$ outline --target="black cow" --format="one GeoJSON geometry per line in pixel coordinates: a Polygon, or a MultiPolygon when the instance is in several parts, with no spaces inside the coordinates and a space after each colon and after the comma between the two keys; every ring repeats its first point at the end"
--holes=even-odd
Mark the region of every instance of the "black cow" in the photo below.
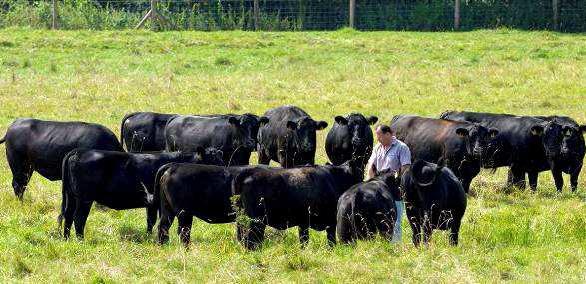
{"type": "Polygon", "coordinates": [[[258,163],[267,165],[273,160],[280,163],[282,167],[287,168],[302,165],[311,165],[315,164],[316,141],[316,131],[321,130],[326,128],[328,124],[324,121],[315,121],[303,110],[294,106],[282,106],[267,111],[264,115],[269,118],[268,123],[261,125],[259,130],[258,163]]]}
{"type": "Polygon", "coordinates": [[[402,177],[401,184],[403,191],[407,217],[413,232],[412,241],[417,247],[420,243],[423,231],[423,240],[426,245],[431,238],[433,229],[450,230],[449,240],[451,245],[457,245],[461,221],[466,209],[467,202],[466,195],[462,186],[458,179],[451,170],[443,166],[442,161],[438,165],[421,160],[417,160],[411,167],[410,170],[405,172],[402,177]]]}
{"type": "Polygon", "coordinates": [[[158,230],[158,242],[162,244],[167,243],[169,238],[169,230],[176,216],[178,220],[178,233],[185,246],[189,245],[193,215],[211,224],[234,222],[236,215],[233,209],[231,200],[232,194],[231,184],[234,177],[239,173],[252,166],[224,167],[178,163],[171,163],[160,168],[156,176],[155,197],[154,203],[160,205],[160,220],[158,230]]]}
{"type": "Polygon", "coordinates": [[[339,116],[335,116],[335,122],[326,137],[325,145],[326,153],[330,161],[335,165],[339,165],[350,159],[361,159],[364,167],[372,153],[373,139],[372,131],[369,125],[375,124],[379,119],[375,116],[365,117],[359,113],[351,113],[345,117],[339,116]]]}
{"type": "Polygon", "coordinates": [[[353,242],[357,239],[366,239],[372,237],[375,233],[379,233],[390,241],[392,240],[396,217],[396,211],[395,200],[400,200],[400,194],[394,172],[379,173],[379,175],[367,181],[355,185],[342,194],[337,203],[337,230],[338,239],[343,243],[348,243],[353,242]]]}
{"type": "Polygon", "coordinates": [[[159,168],[167,163],[181,162],[205,163],[223,165],[220,152],[213,148],[205,149],[199,147],[195,153],[132,153],[95,150],[74,150],[67,154],[63,161],[62,207],[59,219],[59,225],[64,219],[65,223],[63,234],[65,238],[69,237],[71,226],[74,222],[77,237],[83,238],[85,223],[92,205],[94,201],[112,209],[121,210],[147,207],[147,232],[151,233],[156,220],[158,205],[152,202],[152,196],[154,189],[155,176],[159,168]]]}
{"type": "Polygon", "coordinates": [[[476,123],[452,121],[414,116],[394,116],[390,126],[397,138],[409,146],[414,160],[420,159],[432,162],[436,162],[443,159],[451,170],[459,177],[466,192],[468,193],[472,179],[478,175],[482,163],[491,163],[487,150],[491,144],[495,144],[498,130],[494,128],[489,129],[476,123]]]}
{"type": "Polygon", "coordinates": [[[213,147],[219,149],[223,152],[224,163],[229,166],[238,165],[248,165],[249,163],[251,152],[256,149],[258,129],[261,123],[267,123],[268,119],[251,114],[245,114],[241,115],[221,115],[199,116],[176,116],[170,119],[167,124],[165,130],[166,149],[170,151],[192,151],[199,147],[213,147]]]}
{"type": "Polygon", "coordinates": [[[13,175],[12,184],[15,194],[21,201],[33,171],[37,172],[51,181],[60,180],[62,175],[61,167],[64,156],[70,151],[76,148],[96,149],[118,151],[124,151],[114,133],[105,127],[97,124],[81,122],[64,122],[48,121],[27,118],[16,120],[9,126],[5,136],[1,139],[0,143],[6,143],[6,156],[13,175]]]}
{"type": "Polygon", "coordinates": [[[493,164],[487,167],[495,168],[509,166],[509,172],[507,188],[514,186],[525,188],[525,172],[529,179],[529,184],[532,190],[536,189],[539,172],[551,169],[557,190],[561,191],[563,186],[561,146],[564,135],[571,127],[562,125],[555,121],[548,121],[528,116],[516,116],[508,114],[499,114],[449,111],[444,113],[439,117],[446,119],[479,123],[486,127],[498,128],[501,143],[500,147],[491,150],[493,158],[493,164]]]}
{"type": "Polygon", "coordinates": [[[239,195],[236,205],[244,214],[250,218],[247,222],[237,222],[237,229],[240,241],[248,249],[256,249],[264,239],[264,230],[266,225],[282,230],[292,227],[299,226],[299,241],[303,246],[309,241],[309,227],[319,231],[326,230],[329,243],[335,244],[336,216],[337,200],[344,191],[361,181],[363,177],[363,170],[358,161],[351,161],[341,166],[309,166],[288,169],[280,168],[253,168],[245,170],[234,179],[232,188],[234,195],[239,195]]]}
{"type": "Polygon", "coordinates": [[[586,152],[585,140],[583,135],[586,130],[586,125],[580,125],[572,118],[565,116],[535,116],[538,118],[548,121],[556,121],[564,127],[564,137],[562,141],[561,152],[560,166],[563,172],[570,175],[570,182],[572,191],[576,191],[578,183],[578,179],[583,165],[583,162],[586,152]]]}
{"type": "Polygon", "coordinates": [[[138,152],[161,151],[165,149],[165,138],[164,133],[165,127],[169,119],[177,114],[168,114],[149,112],[136,112],[128,114],[122,119],[121,126],[121,142],[129,152],[138,152]]]}

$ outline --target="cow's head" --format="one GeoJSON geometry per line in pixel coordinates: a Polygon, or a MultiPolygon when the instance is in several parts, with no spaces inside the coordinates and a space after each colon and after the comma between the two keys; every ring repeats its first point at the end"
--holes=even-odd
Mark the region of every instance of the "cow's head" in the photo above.
{"type": "Polygon", "coordinates": [[[234,139],[234,144],[235,148],[242,147],[247,150],[252,151],[256,150],[257,146],[257,142],[258,130],[260,125],[268,122],[268,118],[264,117],[259,117],[255,115],[251,114],[245,114],[238,116],[229,116],[228,121],[234,129],[235,136],[234,139]]]}
{"type": "Polygon", "coordinates": [[[562,157],[567,158],[574,159],[572,158],[580,157],[583,152],[584,154],[585,148],[583,135],[586,130],[586,126],[584,125],[581,126],[575,125],[562,124],[563,137],[562,142],[561,149],[560,149],[562,157]]]}
{"type": "Polygon", "coordinates": [[[423,160],[418,160],[413,163],[410,169],[410,173],[415,184],[420,188],[425,189],[429,187],[435,183],[437,178],[439,177],[443,169],[444,165],[443,159],[436,164],[427,162],[423,160]]]}
{"type": "Polygon", "coordinates": [[[570,133],[571,131],[567,129],[564,132],[564,127],[559,123],[555,121],[542,122],[544,123],[534,124],[530,129],[531,135],[536,139],[540,140],[544,148],[546,157],[550,160],[557,158],[561,155],[562,142],[564,138],[564,133],[570,133]]]}
{"type": "Polygon", "coordinates": [[[286,134],[279,143],[280,159],[285,159],[287,166],[309,164],[313,164],[316,147],[316,131],[325,129],[328,124],[324,121],[316,121],[307,116],[304,116],[294,120],[290,120],[286,122],[286,134]]]}
{"type": "Polygon", "coordinates": [[[345,117],[341,116],[335,116],[335,122],[341,127],[346,128],[348,133],[350,137],[348,137],[352,146],[353,155],[366,155],[367,149],[372,147],[373,142],[373,138],[372,131],[369,125],[374,125],[379,119],[375,116],[370,116],[367,118],[359,113],[352,113],[345,117]]]}
{"type": "Polygon", "coordinates": [[[338,166],[334,166],[330,164],[330,169],[334,177],[338,183],[342,185],[339,189],[341,190],[340,194],[352,186],[363,181],[364,177],[364,168],[361,161],[356,159],[351,159],[338,166]]]}
{"type": "Polygon", "coordinates": [[[223,156],[223,152],[213,147],[204,148],[200,146],[195,149],[196,150],[191,159],[191,162],[202,164],[211,165],[224,166],[223,156]]]}
{"type": "Polygon", "coordinates": [[[490,159],[498,148],[499,143],[497,138],[499,133],[498,129],[492,128],[489,129],[477,123],[472,123],[466,127],[460,127],[456,129],[457,135],[467,140],[466,144],[467,150],[467,154],[475,159],[488,164],[491,163],[490,159]],[[493,153],[490,152],[491,149],[493,153]]]}

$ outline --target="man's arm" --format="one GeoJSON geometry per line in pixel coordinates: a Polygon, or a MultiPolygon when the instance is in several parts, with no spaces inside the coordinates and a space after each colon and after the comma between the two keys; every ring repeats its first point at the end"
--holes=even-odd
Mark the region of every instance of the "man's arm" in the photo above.
{"type": "Polygon", "coordinates": [[[399,177],[405,172],[407,171],[411,164],[411,154],[409,148],[405,145],[401,150],[399,154],[399,158],[401,166],[400,169],[399,173],[399,177]]]}
{"type": "Polygon", "coordinates": [[[373,178],[376,174],[376,168],[374,164],[375,158],[376,158],[376,154],[379,144],[376,144],[374,148],[368,161],[367,166],[367,178],[369,179],[373,178]]]}

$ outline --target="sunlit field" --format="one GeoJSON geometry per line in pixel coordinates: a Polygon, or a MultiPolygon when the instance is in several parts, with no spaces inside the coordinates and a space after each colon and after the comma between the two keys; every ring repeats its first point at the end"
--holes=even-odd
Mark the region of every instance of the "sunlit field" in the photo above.
{"type": "MultiPolygon", "coordinates": [[[[189,114],[263,112],[273,107],[289,103],[303,108],[316,119],[325,120],[332,126],[334,116],[355,112],[378,116],[380,121],[387,122],[396,114],[414,114],[436,117],[445,110],[468,110],[535,115],[550,114],[568,115],[586,124],[586,35],[504,30],[489,30],[459,33],[359,32],[354,31],[277,33],[251,32],[175,32],[121,31],[113,32],[0,29],[0,136],[15,118],[28,117],[55,120],[79,120],[104,124],[118,134],[123,115],[137,110],[189,114]]],[[[34,173],[22,204],[13,194],[10,171],[3,153],[0,164],[0,281],[47,282],[124,282],[128,281],[209,282],[371,282],[375,281],[490,282],[504,280],[540,282],[586,282],[586,174],[582,174],[577,193],[570,193],[567,175],[563,193],[556,194],[550,172],[541,172],[537,192],[524,191],[502,192],[507,170],[484,171],[474,180],[457,247],[448,246],[448,233],[435,231],[429,247],[415,248],[411,242],[411,230],[404,219],[402,244],[390,244],[381,239],[359,242],[353,246],[327,247],[325,232],[312,231],[309,247],[300,249],[296,228],[282,233],[269,229],[262,250],[248,252],[236,241],[234,224],[211,225],[199,220],[194,222],[191,249],[185,250],[174,233],[168,246],[160,246],[145,232],[146,216],[144,210],[117,211],[93,207],[87,222],[85,240],[63,240],[59,235],[56,222],[61,202],[60,182],[51,182],[34,173]]],[[[324,140],[329,128],[318,133],[317,163],[326,163],[324,140]]],[[[250,162],[256,165],[256,154],[250,162]]]]}

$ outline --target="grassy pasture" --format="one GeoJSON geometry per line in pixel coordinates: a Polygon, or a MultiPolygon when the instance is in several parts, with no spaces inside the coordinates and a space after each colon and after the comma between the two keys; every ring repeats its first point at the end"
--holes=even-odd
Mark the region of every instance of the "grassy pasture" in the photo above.
{"type": "MultiPolygon", "coordinates": [[[[176,32],[120,31],[112,32],[0,29],[0,133],[18,116],[60,120],[81,120],[102,123],[118,133],[120,120],[126,112],[144,110],[180,113],[262,113],[269,108],[284,104],[295,104],[305,109],[317,119],[327,120],[331,124],[335,115],[358,111],[388,121],[395,114],[408,113],[435,116],[448,109],[535,114],[565,114],[586,124],[586,35],[502,30],[490,30],[461,33],[357,32],[353,31],[286,33],[218,32],[176,32]]],[[[410,241],[411,231],[404,219],[404,239],[401,245],[391,245],[381,240],[362,242],[353,247],[339,245],[331,249],[326,245],[325,233],[312,231],[310,245],[304,250],[299,248],[295,228],[281,235],[270,230],[264,249],[246,253],[236,241],[233,225],[209,225],[201,221],[194,221],[191,250],[186,251],[180,246],[176,235],[172,235],[170,245],[159,248],[145,232],[144,210],[117,211],[93,209],[87,223],[85,241],[64,241],[58,236],[56,219],[60,202],[60,182],[50,182],[34,174],[22,204],[13,196],[10,171],[3,154],[0,167],[0,281],[45,282],[124,282],[129,281],[154,282],[160,280],[171,282],[331,282],[338,281],[379,282],[398,281],[467,282],[520,281],[543,282],[586,282],[586,173],[581,176],[578,193],[572,194],[566,185],[562,194],[556,194],[550,173],[541,173],[537,194],[524,191],[503,194],[499,189],[504,183],[506,171],[502,169],[495,173],[483,172],[472,184],[476,196],[470,198],[463,222],[459,248],[449,247],[446,233],[435,233],[429,248],[414,248],[410,241]]],[[[325,163],[324,132],[318,135],[318,163],[325,163]]]]}

